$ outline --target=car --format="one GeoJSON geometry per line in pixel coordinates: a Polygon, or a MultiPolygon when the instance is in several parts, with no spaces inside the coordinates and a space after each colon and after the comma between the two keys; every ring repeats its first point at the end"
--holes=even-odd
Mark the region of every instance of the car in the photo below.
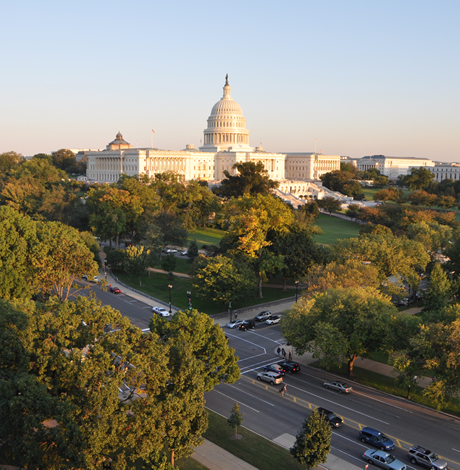
{"type": "Polygon", "coordinates": [[[161,316],[167,317],[171,315],[170,314],[165,308],[161,307],[153,307],[152,310],[155,313],[161,316]]]}
{"type": "Polygon", "coordinates": [[[186,251],[182,251],[181,254],[181,255],[185,256],[188,255],[188,250],[184,250],[186,251]]]}
{"type": "Polygon", "coordinates": [[[398,460],[390,454],[381,450],[375,450],[369,449],[364,452],[363,457],[368,463],[373,464],[379,466],[384,469],[391,470],[405,470],[407,469],[406,465],[402,462],[398,460]]]}
{"type": "Polygon", "coordinates": [[[243,320],[233,320],[226,324],[226,327],[231,329],[239,327],[243,322],[243,320]]]}
{"type": "Polygon", "coordinates": [[[366,427],[361,430],[358,434],[359,439],[364,443],[368,443],[377,447],[381,450],[387,451],[395,448],[393,441],[387,436],[383,433],[373,428],[366,427]]]}
{"type": "Polygon", "coordinates": [[[91,279],[88,279],[88,276],[85,274],[83,274],[82,277],[83,280],[86,280],[90,282],[100,283],[101,282],[99,276],[95,276],[91,279]]]}
{"type": "Polygon", "coordinates": [[[317,408],[317,409],[319,413],[324,419],[328,421],[331,426],[332,427],[337,428],[341,426],[342,426],[343,421],[341,418],[331,411],[321,407],[317,408]]]}
{"type": "Polygon", "coordinates": [[[438,455],[423,447],[418,445],[415,445],[410,448],[407,455],[412,464],[417,464],[417,463],[430,469],[439,470],[444,470],[448,468],[448,463],[444,460],[440,459],[438,455]]]}
{"type": "Polygon", "coordinates": [[[264,366],[264,371],[270,371],[275,372],[283,376],[284,376],[285,372],[283,368],[278,364],[274,363],[275,364],[270,364],[266,366],[264,366]]]}
{"type": "Polygon", "coordinates": [[[238,328],[241,330],[246,331],[250,329],[254,329],[255,328],[255,324],[254,320],[244,320],[239,326],[238,328]]]}
{"type": "Polygon", "coordinates": [[[279,323],[281,318],[281,315],[272,315],[266,320],[266,324],[267,324],[271,325],[279,323]]]}
{"type": "Polygon", "coordinates": [[[283,370],[289,374],[300,371],[301,369],[300,365],[294,362],[290,361],[282,361],[278,363],[283,369],[283,370]]]}
{"type": "Polygon", "coordinates": [[[332,381],[334,382],[327,382],[323,384],[326,389],[330,389],[338,391],[340,393],[349,393],[352,391],[352,387],[347,384],[346,383],[337,381],[332,381]]]}
{"type": "Polygon", "coordinates": [[[165,253],[176,253],[179,251],[175,249],[167,249],[166,248],[165,253]]]}
{"type": "Polygon", "coordinates": [[[257,375],[257,380],[262,381],[268,382],[272,385],[278,384],[283,382],[283,377],[275,372],[259,372],[257,375]]]}
{"type": "Polygon", "coordinates": [[[270,311],[262,311],[253,319],[260,322],[267,320],[272,314],[270,311]]]}
{"type": "Polygon", "coordinates": [[[115,287],[109,286],[109,292],[117,294],[120,294],[121,292],[121,290],[117,287],[115,287]]]}

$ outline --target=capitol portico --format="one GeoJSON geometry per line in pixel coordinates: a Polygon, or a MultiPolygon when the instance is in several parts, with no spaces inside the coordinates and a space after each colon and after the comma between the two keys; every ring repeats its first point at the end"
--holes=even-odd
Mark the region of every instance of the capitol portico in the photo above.
{"type": "Polygon", "coordinates": [[[305,194],[309,191],[318,195],[321,187],[320,176],[327,172],[340,169],[340,156],[323,155],[316,153],[274,153],[264,151],[262,147],[253,148],[249,146],[249,132],[246,128],[246,120],[239,105],[233,100],[227,75],[223,91],[223,97],[213,106],[204,131],[203,145],[197,150],[193,145],[187,145],[185,149],[177,151],[152,148],[141,148],[135,149],[118,133],[115,140],[109,143],[104,151],[87,152],[87,176],[90,181],[113,183],[117,181],[122,173],[131,176],[145,175],[152,177],[158,173],[169,171],[176,173],[185,181],[193,180],[204,180],[216,184],[224,178],[224,170],[235,175],[233,164],[243,162],[262,162],[270,178],[280,182],[280,191],[305,194]]]}

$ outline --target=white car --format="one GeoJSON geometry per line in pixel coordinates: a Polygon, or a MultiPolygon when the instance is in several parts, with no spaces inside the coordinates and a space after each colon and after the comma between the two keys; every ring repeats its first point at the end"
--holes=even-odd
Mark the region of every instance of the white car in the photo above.
{"type": "Polygon", "coordinates": [[[152,310],[155,313],[161,316],[166,317],[170,316],[170,314],[165,308],[161,307],[153,307],[152,310]]]}
{"type": "Polygon", "coordinates": [[[179,251],[175,249],[167,249],[165,250],[164,251],[164,252],[169,254],[170,253],[176,253],[179,251]]]}
{"type": "Polygon", "coordinates": [[[273,315],[267,319],[265,323],[271,325],[279,323],[281,318],[281,315],[273,315]]]}
{"type": "Polygon", "coordinates": [[[226,324],[226,327],[231,329],[236,328],[238,328],[243,322],[243,320],[234,320],[226,324]]]}

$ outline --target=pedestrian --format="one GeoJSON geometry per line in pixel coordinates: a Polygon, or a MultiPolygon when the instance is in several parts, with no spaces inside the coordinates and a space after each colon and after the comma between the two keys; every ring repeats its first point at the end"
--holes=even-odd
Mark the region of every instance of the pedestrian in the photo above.
{"type": "Polygon", "coordinates": [[[288,356],[289,356],[289,360],[292,360],[292,354],[290,350],[288,356]]]}
{"type": "Polygon", "coordinates": [[[278,345],[276,352],[277,350],[277,355],[279,356],[280,355],[280,351],[281,351],[280,347],[278,345]]]}
{"type": "Polygon", "coordinates": [[[284,348],[282,348],[282,354],[283,358],[286,358],[286,352],[284,348]]]}
{"type": "Polygon", "coordinates": [[[287,386],[285,383],[282,388],[280,390],[281,395],[284,396],[285,396],[285,394],[287,391],[287,386]]]}

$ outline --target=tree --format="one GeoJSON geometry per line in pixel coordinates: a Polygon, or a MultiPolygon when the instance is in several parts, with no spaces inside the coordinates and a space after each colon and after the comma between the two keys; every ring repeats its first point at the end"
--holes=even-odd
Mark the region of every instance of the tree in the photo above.
{"type": "Polygon", "coordinates": [[[73,468],[100,469],[104,459],[112,459],[115,467],[121,469],[134,468],[137,460],[148,462],[155,468],[165,468],[161,454],[165,437],[164,404],[159,398],[169,384],[168,359],[169,350],[154,333],[146,335],[110,307],[101,305],[93,299],[80,297],[74,302],[53,300],[42,306],[24,302],[14,304],[0,301],[0,388],[0,415],[4,421],[12,409],[17,410],[14,419],[8,418],[9,426],[0,427],[0,439],[4,442],[14,436],[15,464],[30,468],[69,469],[73,468]],[[54,419],[58,426],[47,429],[43,420],[54,419]],[[114,326],[110,334],[105,333],[106,324],[114,326]]]}
{"type": "Polygon", "coordinates": [[[381,201],[385,202],[388,201],[392,201],[396,202],[401,200],[403,196],[404,193],[402,189],[398,189],[394,187],[390,187],[376,192],[372,198],[376,201],[381,201]]]}
{"type": "Polygon", "coordinates": [[[49,222],[38,226],[37,234],[38,242],[34,247],[32,254],[31,268],[33,269],[35,281],[43,294],[47,293],[58,296],[62,300],[66,300],[71,295],[75,295],[76,291],[71,289],[76,287],[75,280],[81,279],[84,274],[90,278],[98,274],[98,264],[94,261],[94,257],[76,229],[57,222],[49,222]]]}
{"type": "Polygon", "coordinates": [[[208,258],[202,256],[196,259],[194,270],[193,285],[200,297],[221,303],[223,307],[230,302],[235,302],[254,294],[255,282],[254,272],[245,263],[223,256],[219,256],[208,258]]]}
{"type": "Polygon", "coordinates": [[[187,230],[183,226],[181,219],[176,215],[165,212],[160,212],[154,216],[154,223],[158,228],[161,235],[161,240],[164,245],[184,246],[185,245],[188,234],[187,230]]]}
{"type": "Polygon", "coordinates": [[[230,416],[227,420],[227,424],[228,423],[230,427],[235,429],[234,437],[239,438],[237,431],[238,426],[241,426],[243,422],[243,415],[240,411],[239,405],[235,401],[235,404],[233,408],[230,416]]]}
{"type": "Polygon", "coordinates": [[[65,149],[61,149],[52,153],[52,160],[55,167],[60,169],[64,171],[68,174],[77,173],[78,171],[78,166],[75,155],[71,150],[65,149]]]}
{"type": "Polygon", "coordinates": [[[267,274],[273,272],[282,267],[283,257],[272,253],[265,249],[273,244],[268,238],[268,233],[277,234],[287,233],[287,228],[294,220],[293,214],[281,200],[270,195],[266,196],[259,194],[253,197],[247,195],[236,199],[232,198],[225,206],[225,222],[228,227],[227,239],[235,241],[236,250],[245,253],[253,262],[254,269],[259,280],[258,289],[258,295],[262,298],[262,283],[267,274]]]}
{"type": "Polygon", "coordinates": [[[16,167],[22,159],[22,155],[12,151],[9,152],[5,152],[0,154],[0,175],[8,173],[12,169],[16,167]]]}
{"type": "Polygon", "coordinates": [[[330,196],[327,196],[317,201],[318,206],[321,208],[325,209],[331,216],[332,212],[336,212],[340,210],[342,204],[339,200],[335,198],[330,196]]]}
{"type": "Polygon", "coordinates": [[[361,206],[360,206],[357,204],[349,204],[346,213],[347,216],[353,219],[357,219],[358,216],[360,211],[361,206]]]}
{"type": "Polygon", "coordinates": [[[331,443],[332,431],[328,422],[319,414],[318,410],[314,410],[312,414],[303,422],[302,427],[297,434],[294,446],[290,448],[290,452],[299,463],[307,466],[307,469],[315,467],[322,463],[325,463],[328,455],[331,449],[331,443]]]}
{"type": "Polygon", "coordinates": [[[339,170],[334,170],[334,171],[326,173],[320,176],[321,181],[325,187],[333,191],[337,191],[341,193],[351,197],[358,198],[363,194],[361,185],[357,180],[356,172],[352,172],[339,170]]]}
{"type": "Polygon", "coordinates": [[[233,169],[237,170],[237,174],[233,176],[226,170],[223,172],[225,177],[222,181],[220,186],[214,189],[214,193],[221,197],[228,198],[246,196],[250,195],[254,196],[258,194],[265,195],[270,194],[271,190],[278,187],[279,183],[269,178],[268,172],[264,167],[263,162],[240,162],[233,165],[233,169]]]}
{"type": "Polygon", "coordinates": [[[197,240],[191,240],[187,252],[187,256],[190,262],[192,262],[197,258],[199,254],[198,245],[196,241],[197,240]]]}
{"type": "Polygon", "coordinates": [[[435,176],[430,170],[424,167],[418,168],[411,168],[411,175],[407,175],[402,178],[404,184],[413,190],[419,190],[423,189],[428,186],[433,180],[435,176]]]}
{"type": "Polygon", "coordinates": [[[428,290],[426,294],[426,300],[424,301],[425,309],[430,310],[440,310],[447,306],[452,296],[452,284],[447,275],[439,263],[435,263],[430,274],[430,282],[428,290]]]}
{"type": "Polygon", "coordinates": [[[316,294],[311,299],[303,299],[292,307],[289,313],[283,318],[282,327],[283,334],[287,341],[293,345],[299,354],[309,351],[313,352],[313,357],[317,357],[324,366],[340,365],[344,360],[348,362],[348,377],[353,377],[353,366],[356,359],[361,356],[366,357],[372,352],[385,348],[391,348],[387,341],[391,336],[391,328],[392,316],[397,314],[397,310],[388,298],[375,289],[358,287],[345,289],[341,288],[328,290],[324,292],[316,294]]]}
{"type": "Polygon", "coordinates": [[[173,253],[168,253],[162,260],[161,265],[162,269],[167,272],[170,278],[173,278],[173,272],[176,267],[177,263],[177,259],[173,253]]]}
{"type": "Polygon", "coordinates": [[[151,251],[143,246],[129,246],[126,250],[124,261],[124,270],[128,273],[139,278],[139,283],[142,287],[142,277],[148,267],[150,266],[152,259],[151,251]]]}
{"type": "Polygon", "coordinates": [[[151,332],[161,337],[163,342],[170,348],[174,348],[181,344],[186,344],[190,345],[192,353],[197,360],[197,369],[204,382],[204,391],[210,391],[223,380],[226,383],[234,383],[240,378],[240,371],[237,364],[238,358],[234,356],[234,349],[230,348],[221,327],[217,324],[207,315],[196,310],[188,312],[179,311],[169,320],[154,315],[150,320],[149,325],[151,332]]]}

